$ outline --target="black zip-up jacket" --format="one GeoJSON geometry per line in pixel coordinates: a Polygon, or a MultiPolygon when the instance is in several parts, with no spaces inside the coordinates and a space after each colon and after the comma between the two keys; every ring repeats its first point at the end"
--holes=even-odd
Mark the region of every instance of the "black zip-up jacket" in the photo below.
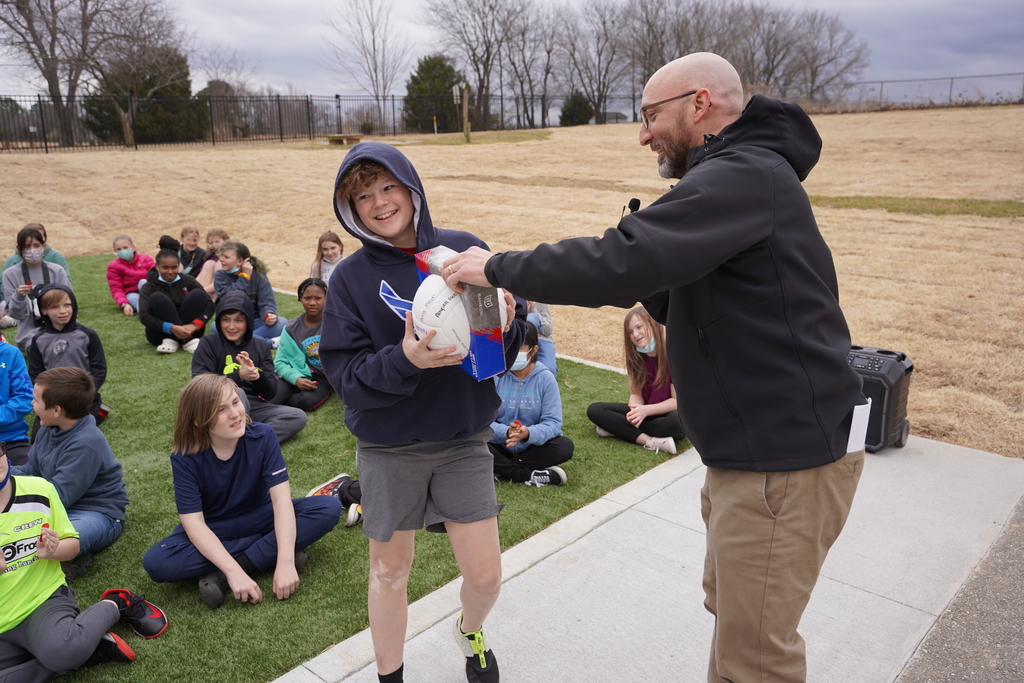
{"type": "Polygon", "coordinates": [[[39,331],[33,339],[28,349],[28,367],[30,378],[34,383],[39,374],[48,369],[60,367],[78,367],[91,375],[98,393],[105,381],[107,369],[103,347],[98,334],[92,329],[77,322],[78,307],[76,298],[70,286],[58,284],[50,284],[39,290],[39,297],[53,289],[60,289],[68,294],[72,307],[72,315],[68,322],[61,330],[57,330],[48,316],[42,315],[39,331]]]}
{"type": "Polygon", "coordinates": [[[669,363],[686,432],[708,467],[755,471],[784,471],[806,469],[830,463],[845,455],[853,407],[863,402],[861,377],[846,364],[851,338],[838,301],[838,287],[831,253],[820,234],[802,183],[819,158],[822,142],[809,118],[797,105],[758,95],[751,99],[740,118],[691,152],[689,169],[682,180],[649,207],[626,216],[603,236],[570,239],[524,252],[501,253],[490,259],[486,271],[489,282],[529,299],[555,304],[629,307],[640,300],[666,328],[669,363]]]}
{"type": "MultiPolygon", "coordinates": [[[[140,289],[138,315],[141,323],[148,328],[170,335],[164,332],[163,325],[166,321],[161,320],[150,312],[149,299],[154,293],[160,292],[166,295],[176,307],[180,307],[184,299],[188,293],[197,289],[202,289],[202,285],[192,276],[181,272],[178,277],[173,283],[167,283],[161,279],[156,268],[151,268],[147,274],[147,280],[140,289]]],[[[211,300],[197,321],[206,325],[214,313],[214,304],[211,300]]],[[[182,321],[186,324],[196,321],[182,321]]]]}

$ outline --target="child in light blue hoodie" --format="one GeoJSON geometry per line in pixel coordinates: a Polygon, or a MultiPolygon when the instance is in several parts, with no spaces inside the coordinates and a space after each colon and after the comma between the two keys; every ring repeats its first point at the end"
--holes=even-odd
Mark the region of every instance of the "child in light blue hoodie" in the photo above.
{"type": "Polygon", "coordinates": [[[564,470],[557,466],[571,459],[574,449],[573,441],[562,435],[562,406],[557,382],[549,369],[537,361],[538,349],[538,332],[533,323],[528,322],[526,336],[515,363],[509,371],[496,380],[496,388],[503,402],[496,421],[491,424],[494,434],[488,445],[494,460],[494,473],[499,477],[539,487],[549,484],[564,485],[568,479],[564,470]]]}

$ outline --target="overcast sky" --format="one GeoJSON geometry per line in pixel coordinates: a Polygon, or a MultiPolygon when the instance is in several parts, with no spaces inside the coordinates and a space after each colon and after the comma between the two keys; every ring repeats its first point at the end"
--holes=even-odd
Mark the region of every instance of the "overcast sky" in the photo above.
{"type": "MultiPolygon", "coordinates": [[[[864,81],[1024,72],[1024,13],[1018,0],[773,0],[780,5],[837,12],[870,46],[870,64],[863,74],[864,81]]],[[[325,95],[355,93],[325,66],[328,60],[323,37],[328,33],[322,22],[333,4],[328,0],[169,0],[184,23],[195,29],[203,42],[239,49],[251,62],[259,64],[257,79],[282,91],[290,84],[300,92],[325,95]]],[[[395,0],[398,23],[415,40],[414,57],[438,51],[432,34],[418,21],[422,0],[395,0]]],[[[0,65],[0,94],[31,94],[37,91],[7,67],[0,65]]],[[[194,73],[194,91],[205,85],[203,75],[194,73]]],[[[399,91],[404,92],[404,77],[399,91]]]]}

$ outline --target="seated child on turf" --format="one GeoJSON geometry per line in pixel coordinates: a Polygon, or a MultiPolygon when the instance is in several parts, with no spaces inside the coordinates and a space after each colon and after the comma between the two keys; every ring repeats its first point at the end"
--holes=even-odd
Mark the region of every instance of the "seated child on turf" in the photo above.
{"type": "Polygon", "coordinates": [[[180,242],[179,258],[181,265],[181,272],[196,277],[201,271],[207,257],[206,251],[199,246],[199,232],[195,227],[185,226],[180,233],[181,244],[180,242]]]}
{"type": "Polygon", "coordinates": [[[27,351],[28,346],[37,329],[37,319],[39,311],[36,299],[37,288],[52,283],[70,286],[70,280],[62,267],[44,260],[44,238],[41,232],[30,224],[18,232],[16,241],[19,258],[18,264],[5,270],[2,275],[2,283],[7,313],[15,320],[18,327],[15,342],[22,351],[27,351]]]}
{"type": "Polygon", "coordinates": [[[207,234],[206,260],[202,264],[198,273],[192,273],[203,286],[208,295],[216,299],[216,292],[214,282],[214,273],[220,269],[218,253],[222,244],[230,239],[227,232],[219,228],[211,228],[207,234]]]}
{"type": "Polygon", "coordinates": [[[221,269],[213,275],[217,296],[222,297],[229,291],[240,291],[247,294],[258,316],[252,321],[253,327],[252,332],[254,336],[269,340],[280,337],[288,320],[278,317],[276,298],[267,275],[267,266],[259,259],[252,256],[247,246],[240,242],[224,242],[219,255],[221,269]]]}
{"type": "Polygon", "coordinates": [[[173,353],[182,348],[193,354],[206,330],[207,324],[214,312],[214,304],[199,282],[190,275],[180,272],[179,250],[180,244],[170,236],[161,236],[159,243],[161,248],[156,257],[156,266],[147,275],[147,280],[141,289],[139,317],[145,328],[145,336],[148,342],[156,347],[158,353],[173,353]]]}
{"type": "Polygon", "coordinates": [[[274,362],[275,371],[278,377],[277,393],[272,402],[276,404],[288,405],[307,411],[317,410],[331,395],[331,385],[324,374],[319,352],[324,303],[326,298],[327,284],[319,278],[308,278],[298,285],[298,298],[304,309],[304,314],[293,318],[285,327],[274,362]]]}
{"type": "Polygon", "coordinates": [[[21,465],[27,462],[30,445],[26,417],[32,410],[32,395],[33,389],[24,358],[16,347],[8,343],[0,335],[0,368],[4,368],[5,372],[0,374],[0,443],[4,443],[11,465],[21,465]]]}
{"type": "Polygon", "coordinates": [[[135,659],[135,653],[120,637],[107,631],[122,619],[143,638],[156,638],[167,628],[167,616],[157,607],[124,588],[103,591],[99,602],[80,613],[74,593],[66,584],[59,562],[75,557],[79,551],[78,535],[53,485],[42,478],[12,474],[8,459],[0,444],[0,544],[4,553],[0,557],[0,679],[7,681],[48,681],[78,667],[106,662],[129,662],[135,659]]]}
{"type": "Polygon", "coordinates": [[[202,373],[211,373],[228,376],[242,391],[246,411],[254,421],[264,423],[272,428],[282,443],[303,429],[307,421],[307,414],[301,409],[286,405],[278,405],[270,402],[277,394],[277,385],[269,341],[252,336],[253,305],[244,292],[231,290],[219,300],[212,332],[202,339],[194,353],[191,369],[193,377],[202,373]]]}
{"type": "Polygon", "coordinates": [[[335,232],[328,230],[321,234],[318,241],[316,258],[311,267],[310,278],[317,278],[329,283],[330,277],[337,264],[343,259],[344,247],[339,237],[335,232]]]}
{"type": "Polygon", "coordinates": [[[117,257],[107,264],[107,281],[113,300],[119,305],[126,316],[134,316],[139,308],[139,294],[140,282],[145,281],[147,274],[155,265],[153,258],[146,254],[137,252],[133,240],[127,235],[121,234],[113,240],[113,250],[117,257]]]}
{"type": "MultiPolygon", "coordinates": [[[[367,605],[379,676],[399,683],[402,677],[407,605],[406,586],[414,554],[416,529],[447,534],[463,576],[462,613],[456,618],[457,642],[470,680],[497,680],[497,663],[482,634],[483,623],[500,591],[501,561],[492,458],[486,444],[500,401],[491,380],[478,382],[461,368],[454,348],[428,349],[434,331],[417,341],[409,312],[419,281],[414,253],[443,245],[458,251],[485,244],[470,233],[438,229],[432,223],[422,184],[410,161],[396,147],[373,142],[356,144],[345,157],[335,181],[334,211],[346,231],[362,243],[362,247],[336,265],[327,294],[320,353],[326,374],[346,406],[346,425],[357,438],[357,456],[362,482],[363,533],[369,537],[370,587],[367,605]]],[[[508,365],[521,345],[525,329],[525,305],[519,304],[503,336],[508,365]]],[[[510,294],[505,301],[509,310],[514,303],[510,294]]]]}
{"type": "Polygon", "coordinates": [[[325,495],[292,500],[288,473],[276,436],[268,426],[249,421],[234,383],[223,375],[203,373],[192,378],[179,395],[171,460],[175,500],[181,522],[168,537],[153,545],[143,558],[143,566],[155,582],[175,582],[198,578],[201,596],[211,608],[218,608],[229,590],[237,600],[261,602],[263,595],[253,576],[274,569],[273,590],[279,601],[290,597],[299,585],[298,571],[308,557],[304,549],[334,528],[341,515],[341,503],[335,496],[325,495]]]}
{"type": "Polygon", "coordinates": [[[675,388],[672,382],[664,340],[664,329],[643,306],[637,306],[626,314],[623,325],[625,362],[629,381],[629,398],[627,403],[591,403],[587,410],[587,416],[595,424],[598,435],[604,437],[617,437],[655,452],[663,451],[676,455],[676,439],[683,439],[685,434],[677,409],[675,388]]]}
{"type": "Polygon", "coordinates": [[[96,391],[91,377],[78,367],[58,367],[41,372],[36,379],[32,404],[42,426],[29,451],[27,464],[15,468],[15,475],[42,477],[54,485],[74,527],[78,531],[80,546],[78,554],[84,556],[108,546],[115,541],[122,532],[128,498],[122,476],[122,466],[115,458],[103,434],[95,425],[94,418],[88,412],[96,391]]]}
{"type": "MultiPolygon", "coordinates": [[[[42,288],[38,298],[42,322],[39,332],[30,343],[28,355],[29,375],[34,383],[44,370],[61,367],[79,367],[91,376],[96,390],[88,412],[94,417],[97,426],[103,422],[107,411],[101,411],[101,398],[100,389],[106,380],[107,370],[103,346],[97,332],[77,322],[78,308],[76,299],[69,286],[52,284],[42,288]]],[[[39,420],[37,415],[33,429],[33,438],[38,430],[39,420]]]]}
{"type": "Polygon", "coordinates": [[[528,321],[526,337],[515,362],[507,373],[497,378],[496,387],[503,404],[492,426],[494,433],[488,445],[494,460],[494,472],[497,476],[539,487],[549,484],[562,485],[566,483],[566,473],[558,466],[572,458],[574,443],[562,434],[562,407],[558,385],[550,371],[538,361],[538,332],[534,324],[528,321]]]}

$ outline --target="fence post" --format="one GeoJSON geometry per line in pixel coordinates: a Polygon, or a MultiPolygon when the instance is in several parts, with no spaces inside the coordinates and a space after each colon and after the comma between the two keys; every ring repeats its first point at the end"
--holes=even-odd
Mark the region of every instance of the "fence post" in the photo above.
{"type": "Polygon", "coordinates": [[[341,134],[343,133],[341,114],[341,107],[340,94],[335,94],[336,110],[336,133],[341,134]]]}
{"type": "Polygon", "coordinates": [[[209,109],[210,128],[212,145],[215,146],[216,144],[215,127],[215,121],[212,103],[212,98],[209,94],[207,97],[208,111],[209,109]]]}
{"type": "Polygon", "coordinates": [[[307,118],[309,137],[310,140],[313,140],[313,128],[311,106],[311,96],[307,94],[307,118]]]}
{"type": "Polygon", "coordinates": [[[393,136],[397,137],[397,125],[395,96],[393,93],[392,98],[392,120],[393,136]]]}
{"type": "Polygon", "coordinates": [[[883,82],[880,82],[879,95],[879,109],[880,111],[882,107],[883,95],[885,81],[881,81],[883,82]]]}
{"type": "Polygon", "coordinates": [[[952,77],[951,76],[950,80],[948,100],[948,105],[951,106],[952,104],[953,86],[954,78],[952,77]]]}
{"type": "Polygon", "coordinates": [[[37,95],[37,101],[39,114],[41,125],[41,132],[44,145],[44,150],[48,155],[48,145],[45,121],[45,117],[43,113],[43,107],[41,95],[37,95]]]}
{"type": "Polygon", "coordinates": [[[279,94],[276,96],[279,118],[279,137],[281,142],[283,142],[283,120],[282,113],[281,98],[279,94]]]}

